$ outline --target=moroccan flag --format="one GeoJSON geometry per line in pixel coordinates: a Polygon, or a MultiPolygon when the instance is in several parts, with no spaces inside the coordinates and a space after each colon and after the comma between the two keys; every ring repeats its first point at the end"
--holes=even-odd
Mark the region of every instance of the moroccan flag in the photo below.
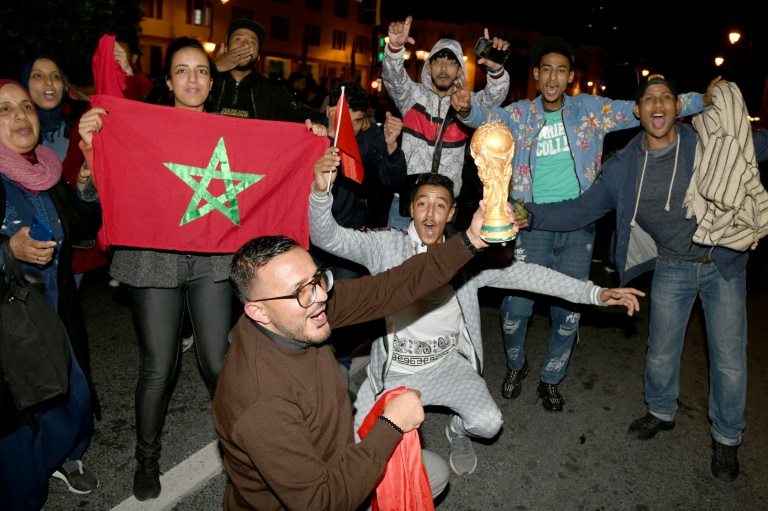
{"type": "Polygon", "coordinates": [[[94,78],[94,85],[95,93],[119,97],[123,97],[127,86],[127,76],[125,72],[116,61],[114,55],[114,48],[117,36],[105,34],[100,39],[96,50],[92,59],[92,70],[94,78]]]}
{"type": "Polygon", "coordinates": [[[103,229],[107,245],[178,251],[188,253],[233,253],[253,237],[279,233],[291,237],[306,249],[309,244],[308,219],[308,198],[313,177],[314,162],[328,146],[328,138],[313,135],[303,124],[237,118],[150,104],[103,95],[93,95],[91,101],[93,106],[103,108],[110,113],[102,116],[103,128],[93,136],[94,177],[103,211],[103,229]]]}
{"type": "Polygon", "coordinates": [[[362,161],[359,151],[358,144],[354,132],[345,95],[344,87],[342,87],[342,92],[336,107],[334,118],[335,132],[335,137],[334,146],[339,147],[343,173],[347,177],[353,180],[359,184],[363,183],[364,171],[362,161]]]}
{"type": "MultiPolygon", "coordinates": [[[[421,447],[418,430],[414,429],[403,435],[402,439],[390,457],[383,477],[376,488],[371,500],[371,511],[434,511],[435,509],[428,477],[422,460],[421,447]]],[[[382,415],[385,405],[395,397],[409,390],[404,385],[386,392],[380,397],[366,416],[358,431],[358,435],[363,439],[377,421],[378,416],[382,415]]]]}

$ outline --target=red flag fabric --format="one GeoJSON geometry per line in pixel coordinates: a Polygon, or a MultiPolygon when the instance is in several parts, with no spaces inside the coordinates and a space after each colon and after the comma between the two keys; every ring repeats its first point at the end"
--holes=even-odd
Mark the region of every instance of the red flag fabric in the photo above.
{"type": "Polygon", "coordinates": [[[309,247],[308,204],[314,162],[329,145],[328,138],[313,135],[303,124],[235,118],[177,108],[155,105],[103,95],[93,95],[92,106],[105,108],[110,113],[102,116],[103,128],[93,136],[93,169],[102,207],[105,242],[110,246],[126,246],[193,253],[233,253],[252,238],[263,235],[280,234],[294,238],[304,249],[309,247]]]}
{"type": "Polygon", "coordinates": [[[353,180],[359,184],[363,183],[364,171],[357,141],[355,135],[343,87],[342,88],[342,93],[336,107],[334,116],[335,136],[335,140],[334,145],[340,149],[340,154],[342,166],[342,170],[345,176],[353,180]]]}
{"type": "MultiPolygon", "coordinates": [[[[394,451],[388,462],[384,477],[377,487],[371,501],[371,511],[434,511],[435,509],[428,477],[421,456],[421,447],[418,430],[414,429],[404,434],[403,438],[394,451]]],[[[358,430],[360,438],[364,438],[373,426],[379,416],[383,414],[384,406],[392,399],[410,389],[402,386],[382,394],[366,417],[358,430]]]]}
{"type": "Polygon", "coordinates": [[[96,94],[109,95],[119,97],[123,97],[127,86],[126,82],[127,76],[125,72],[116,61],[114,55],[114,47],[117,36],[104,34],[100,39],[95,53],[92,59],[92,69],[94,80],[94,88],[96,94]]]}

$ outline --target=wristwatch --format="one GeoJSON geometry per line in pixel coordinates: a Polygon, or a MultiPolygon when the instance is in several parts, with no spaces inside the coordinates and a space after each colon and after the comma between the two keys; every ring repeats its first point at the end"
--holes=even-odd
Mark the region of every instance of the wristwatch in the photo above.
{"type": "Polygon", "coordinates": [[[470,240],[466,232],[467,231],[462,231],[460,237],[462,242],[467,249],[473,254],[477,254],[483,250],[475,246],[470,240]]]}

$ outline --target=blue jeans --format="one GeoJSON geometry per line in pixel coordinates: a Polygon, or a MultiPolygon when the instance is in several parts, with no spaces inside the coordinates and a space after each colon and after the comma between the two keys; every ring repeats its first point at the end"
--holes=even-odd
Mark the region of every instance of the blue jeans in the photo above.
{"type": "Polygon", "coordinates": [[[388,218],[388,227],[395,228],[408,229],[412,220],[410,216],[406,217],[400,215],[399,210],[401,197],[395,195],[392,201],[388,218]]]}
{"type": "MultiPolygon", "coordinates": [[[[569,232],[559,232],[536,230],[520,232],[515,242],[514,252],[516,260],[542,265],[583,281],[588,279],[595,236],[595,226],[593,224],[581,230],[569,232]]],[[[562,381],[577,337],[580,315],[577,304],[558,299],[550,305],[551,326],[546,357],[542,365],[541,378],[545,383],[558,384],[562,381]]],[[[518,293],[504,297],[500,309],[502,319],[503,335],[508,368],[518,370],[522,368],[525,360],[525,342],[528,324],[533,311],[534,295],[518,293]]]]}
{"type": "Polygon", "coordinates": [[[705,318],[710,366],[709,417],[712,423],[711,434],[714,440],[725,445],[739,445],[745,424],[744,413],[746,400],[747,366],[746,354],[747,334],[746,301],[746,271],[725,282],[715,263],[703,264],[658,258],[651,288],[650,323],[645,372],[645,398],[649,412],[663,420],[674,420],[679,392],[679,380],[680,360],[688,321],[696,297],[700,297],[705,318]]]}

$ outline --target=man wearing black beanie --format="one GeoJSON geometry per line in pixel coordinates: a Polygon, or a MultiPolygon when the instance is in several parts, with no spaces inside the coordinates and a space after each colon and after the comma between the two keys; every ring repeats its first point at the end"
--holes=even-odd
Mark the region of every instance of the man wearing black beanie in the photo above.
{"type": "Polygon", "coordinates": [[[221,47],[215,59],[215,66],[218,73],[215,77],[211,95],[215,112],[234,117],[295,122],[305,122],[309,128],[314,123],[321,123],[325,120],[323,114],[305,105],[296,102],[292,95],[283,87],[268,80],[253,69],[259,58],[259,53],[266,40],[266,28],[254,20],[238,19],[232,21],[228,27],[226,44],[221,47]]]}

